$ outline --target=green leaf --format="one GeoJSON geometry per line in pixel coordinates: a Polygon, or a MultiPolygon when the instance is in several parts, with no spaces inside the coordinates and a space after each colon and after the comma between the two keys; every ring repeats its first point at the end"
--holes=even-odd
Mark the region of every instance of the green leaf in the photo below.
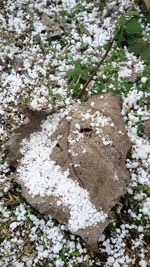
{"type": "Polygon", "coordinates": [[[88,70],[83,70],[82,72],[81,79],[85,80],[86,81],[88,77],[88,70]]]}
{"type": "Polygon", "coordinates": [[[71,254],[73,257],[77,257],[79,254],[78,250],[74,250],[71,254]]]}
{"type": "Polygon", "coordinates": [[[62,249],[59,254],[59,257],[63,260],[65,260],[65,256],[64,253],[65,253],[62,249]]]}
{"type": "Polygon", "coordinates": [[[141,56],[141,59],[145,61],[146,64],[150,64],[150,44],[146,42],[141,38],[135,38],[135,43],[131,44],[129,44],[129,47],[130,51],[134,52],[136,54],[134,55],[141,56]]]}
{"type": "Polygon", "coordinates": [[[142,33],[142,29],[140,24],[137,19],[133,18],[134,19],[131,19],[127,21],[125,26],[125,30],[127,34],[132,34],[130,35],[134,34],[138,34],[142,33]]]}
{"type": "MultiPolygon", "coordinates": [[[[128,46],[130,47],[135,45],[136,44],[137,38],[136,39],[134,35],[129,35],[127,39],[128,46]]],[[[140,39],[142,40],[141,37],[140,39]]]]}
{"type": "Polygon", "coordinates": [[[121,28],[117,33],[115,40],[116,39],[118,43],[118,44],[122,46],[126,41],[125,35],[123,30],[121,28]]]}
{"type": "Polygon", "coordinates": [[[34,36],[33,39],[33,44],[36,45],[40,45],[41,43],[41,38],[40,34],[38,34],[34,36]]]}
{"type": "Polygon", "coordinates": [[[145,62],[146,64],[150,64],[150,47],[147,47],[146,49],[141,52],[141,57],[145,62]]]}
{"type": "Polygon", "coordinates": [[[145,77],[145,76],[149,78],[150,76],[150,66],[148,66],[144,69],[143,73],[143,77],[145,77]]]}
{"type": "Polygon", "coordinates": [[[145,41],[141,38],[135,38],[135,42],[130,44],[129,47],[129,49],[137,55],[139,56],[143,50],[144,48],[145,50],[145,41]]]}

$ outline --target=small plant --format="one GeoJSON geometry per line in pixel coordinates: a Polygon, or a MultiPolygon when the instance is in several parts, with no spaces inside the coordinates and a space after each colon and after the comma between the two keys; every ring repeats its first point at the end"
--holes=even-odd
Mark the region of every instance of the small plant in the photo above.
{"type": "Polygon", "coordinates": [[[142,30],[141,25],[139,22],[139,16],[137,15],[130,15],[124,16],[124,15],[120,17],[118,24],[115,31],[115,39],[116,39],[118,44],[123,47],[125,45],[132,45],[134,44],[136,39],[142,37],[142,30]]]}
{"type": "Polygon", "coordinates": [[[54,105],[58,102],[62,100],[62,98],[60,94],[52,92],[52,90],[49,90],[49,95],[50,101],[52,104],[53,105],[54,105]]]}
{"type": "Polygon", "coordinates": [[[64,18],[65,18],[66,22],[71,23],[73,18],[81,12],[85,11],[90,12],[92,11],[92,8],[91,7],[87,7],[87,6],[83,4],[78,2],[70,11],[66,10],[63,9],[59,11],[59,15],[64,18]]]}
{"type": "Polygon", "coordinates": [[[79,94],[81,87],[86,81],[89,75],[90,71],[90,69],[89,64],[84,64],[79,61],[81,60],[76,60],[72,69],[71,69],[67,72],[67,76],[68,80],[69,88],[68,94],[72,96],[72,97],[76,97],[79,94]]]}
{"type": "Polygon", "coordinates": [[[100,93],[104,93],[111,92],[119,96],[120,100],[122,100],[122,95],[126,95],[130,88],[130,83],[127,79],[121,78],[120,78],[118,74],[119,68],[117,64],[115,64],[119,62],[125,60],[125,54],[122,48],[120,49],[113,50],[111,56],[107,59],[102,67],[102,68],[97,74],[94,84],[92,88],[92,91],[100,93]]]}
{"type": "Polygon", "coordinates": [[[97,4],[97,8],[100,10],[98,11],[103,11],[106,5],[106,0],[99,0],[101,1],[97,1],[96,6],[97,4]]]}
{"type": "Polygon", "coordinates": [[[138,11],[131,11],[133,12],[129,12],[125,15],[122,15],[119,20],[117,27],[116,25],[115,34],[115,41],[116,39],[118,45],[121,47],[127,46],[130,52],[134,52],[136,54],[135,55],[139,56],[144,60],[146,64],[150,64],[150,44],[143,39],[142,29],[140,21],[140,15],[138,11]]]}
{"type": "Polygon", "coordinates": [[[68,10],[61,10],[60,9],[59,14],[62,18],[64,18],[67,23],[71,23],[72,20],[74,16],[75,15],[71,12],[66,11],[68,10]]]}
{"type": "Polygon", "coordinates": [[[85,25],[79,22],[77,24],[77,30],[80,35],[87,34],[88,34],[88,32],[85,26],[83,26],[85,25]]]}
{"type": "MultiPolygon", "coordinates": [[[[150,66],[147,66],[144,70],[142,74],[142,77],[146,77],[147,79],[146,83],[145,84],[146,87],[149,88],[150,88],[150,66]]],[[[145,89],[146,89],[146,88],[145,87],[145,89]]],[[[144,91],[145,91],[145,90],[144,89],[144,91]]]]}
{"type": "Polygon", "coordinates": [[[149,246],[150,244],[150,227],[146,229],[144,233],[144,237],[145,241],[149,246]]]}
{"type": "Polygon", "coordinates": [[[0,164],[4,164],[9,152],[7,148],[6,147],[2,147],[4,148],[1,148],[1,153],[0,160],[0,164]]]}
{"type": "Polygon", "coordinates": [[[33,39],[33,44],[36,45],[40,45],[41,43],[41,38],[40,34],[38,34],[34,36],[33,39]]]}

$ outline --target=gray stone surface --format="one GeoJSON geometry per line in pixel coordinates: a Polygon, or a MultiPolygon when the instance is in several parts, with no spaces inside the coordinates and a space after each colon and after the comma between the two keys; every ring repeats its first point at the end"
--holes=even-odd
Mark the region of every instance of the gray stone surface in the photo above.
{"type": "Polygon", "coordinates": [[[149,139],[150,137],[150,120],[148,120],[144,122],[144,133],[149,139]]]}
{"type": "MultiPolygon", "coordinates": [[[[126,155],[131,146],[131,144],[127,136],[123,120],[121,116],[120,105],[118,98],[110,94],[103,95],[93,95],[87,102],[77,105],[76,109],[71,112],[68,117],[63,119],[55,133],[53,134],[52,139],[56,140],[57,138],[58,141],[49,158],[61,166],[63,170],[69,169],[72,179],[78,181],[80,186],[88,190],[90,194],[90,201],[96,206],[97,210],[102,210],[108,214],[124,193],[129,180],[129,174],[126,168],[125,163],[126,155]]],[[[23,194],[27,201],[35,208],[44,214],[50,214],[61,223],[68,225],[67,224],[69,217],[69,209],[63,206],[58,206],[57,203],[58,198],[50,196],[41,198],[40,196],[32,198],[22,181],[16,181],[21,185],[23,194]]],[[[93,251],[98,251],[98,240],[99,236],[104,230],[108,223],[108,220],[104,223],[100,223],[93,227],[89,227],[85,229],[78,230],[75,234],[79,235],[88,245],[93,251]]],[[[14,144],[11,142],[9,158],[10,163],[12,157],[14,163],[14,144]]],[[[36,125],[35,130],[36,131],[40,129],[40,121],[38,118],[38,125],[36,125]]],[[[31,123],[27,126],[29,127],[32,125],[32,116],[30,119],[31,123]]],[[[18,150],[17,155],[18,157],[19,152],[18,150]]]]}
{"type": "Polygon", "coordinates": [[[19,161],[21,157],[20,148],[21,143],[24,138],[28,138],[30,135],[32,133],[40,130],[40,127],[42,120],[46,119],[47,115],[47,111],[36,111],[30,110],[27,108],[25,108],[24,111],[26,118],[25,122],[21,124],[21,126],[16,128],[13,132],[11,137],[5,144],[6,147],[9,151],[7,158],[7,163],[15,167],[18,165],[18,161],[19,161]]]}
{"type": "Polygon", "coordinates": [[[147,10],[150,11],[150,0],[144,0],[147,10]]]}

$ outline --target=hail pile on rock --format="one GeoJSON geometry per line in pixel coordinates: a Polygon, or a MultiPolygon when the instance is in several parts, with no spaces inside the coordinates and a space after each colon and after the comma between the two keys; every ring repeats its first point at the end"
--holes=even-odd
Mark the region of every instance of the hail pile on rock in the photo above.
{"type": "MultiPolygon", "coordinates": [[[[23,137],[20,141],[20,147],[21,158],[16,171],[15,179],[22,187],[23,194],[29,203],[41,212],[50,214],[62,223],[66,224],[68,229],[72,232],[79,235],[95,250],[97,249],[97,242],[98,238],[108,223],[107,218],[111,209],[117,202],[124,191],[129,180],[129,176],[125,166],[125,157],[130,147],[130,143],[126,133],[120,110],[120,104],[118,98],[110,94],[103,95],[94,95],[86,102],[77,104],[67,110],[60,110],[60,112],[49,115],[42,122],[39,130],[31,133],[28,139],[23,137]]],[[[13,145],[15,148],[18,137],[15,132],[15,141],[11,142],[11,147],[10,151],[13,151],[13,145]]],[[[9,153],[9,161],[15,158],[9,153]]]]}

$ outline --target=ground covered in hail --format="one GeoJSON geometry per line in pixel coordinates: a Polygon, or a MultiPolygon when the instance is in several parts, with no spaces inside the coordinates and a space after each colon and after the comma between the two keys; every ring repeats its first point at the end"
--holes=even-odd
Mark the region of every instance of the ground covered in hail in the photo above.
{"type": "Polygon", "coordinates": [[[141,2],[128,0],[105,1],[95,0],[49,0],[2,0],[0,4],[0,75],[1,79],[0,90],[0,144],[1,148],[0,161],[0,266],[24,267],[37,266],[48,266],[67,267],[76,266],[135,267],[139,266],[143,267],[150,266],[150,177],[149,173],[150,161],[149,125],[150,115],[150,21],[149,15],[141,2]],[[109,54],[93,78],[80,101],[86,101],[90,95],[97,92],[102,93],[110,92],[119,96],[122,106],[122,113],[130,139],[132,143],[132,148],[126,160],[126,165],[130,173],[131,180],[126,193],[112,212],[109,225],[99,239],[99,254],[97,258],[92,256],[80,239],[68,233],[63,225],[59,224],[49,216],[42,216],[27,204],[21,195],[21,190],[18,185],[9,180],[9,175],[15,171],[13,166],[9,166],[6,161],[8,151],[5,146],[5,142],[11,135],[12,130],[26,120],[24,107],[28,106],[34,110],[69,108],[75,101],[93,69],[101,59],[111,42],[113,43],[109,54]]]}

